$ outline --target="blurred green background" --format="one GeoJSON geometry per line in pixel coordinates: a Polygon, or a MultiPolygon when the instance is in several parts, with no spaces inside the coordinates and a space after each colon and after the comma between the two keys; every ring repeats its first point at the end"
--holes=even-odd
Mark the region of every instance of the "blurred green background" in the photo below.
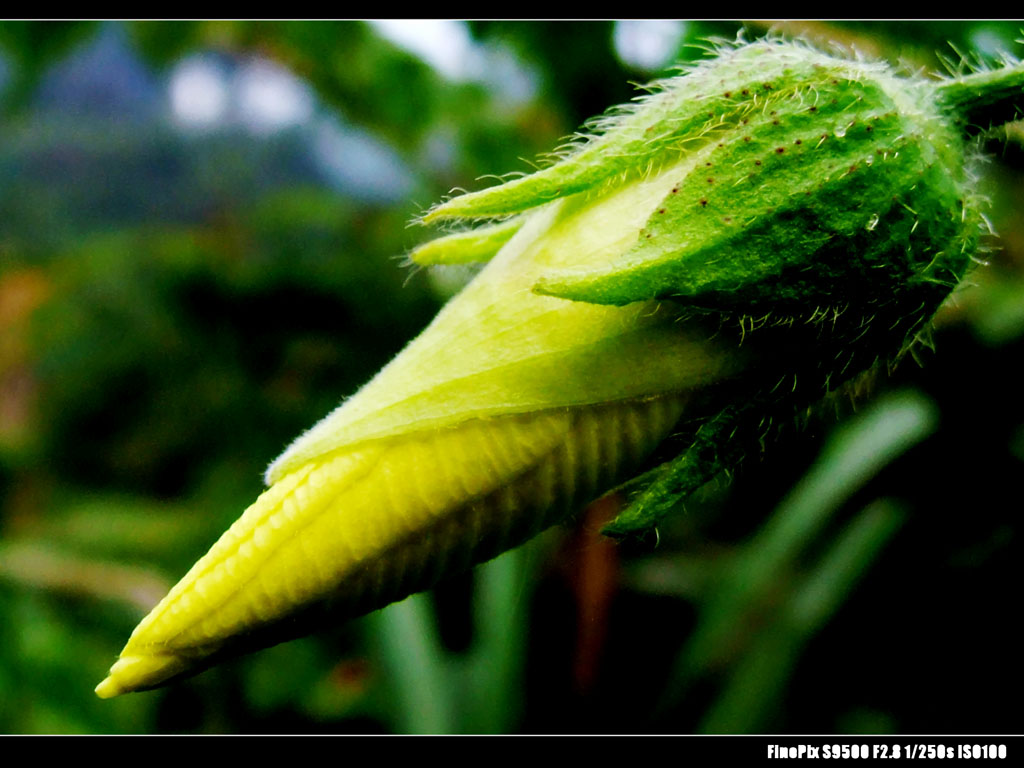
{"type": "Polygon", "coordinates": [[[168,689],[101,702],[92,692],[141,616],[261,491],[261,472],[288,442],[356,389],[417,333],[472,273],[463,269],[412,271],[399,260],[422,235],[407,222],[454,187],[477,188],[481,176],[522,170],[590,117],[636,94],[631,84],[666,75],[673,62],[700,57],[703,38],[779,30],[934,71],[956,50],[993,57],[1003,50],[1022,55],[1021,22],[784,23],[640,22],[2,22],[0,34],[0,731],[8,733],[632,733],[1020,733],[1024,663],[1018,618],[1024,548],[1020,528],[1024,409],[1018,372],[1024,344],[1024,127],[990,139],[983,180],[999,247],[939,318],[932,351],[904,363],[863,406],[792,429],[726,481],[705,489],[651,542],[612,544],[594,534],[609,510],[602,504],[530,544],[435,590],[346,625],[228,664],[168,689]]]}

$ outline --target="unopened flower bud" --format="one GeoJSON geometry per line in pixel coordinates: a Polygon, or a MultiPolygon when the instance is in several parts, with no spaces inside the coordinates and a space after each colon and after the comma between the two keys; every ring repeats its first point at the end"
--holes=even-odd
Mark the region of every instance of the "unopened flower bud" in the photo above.
{"type": "Polygon", "coordinates": [[[421,264],[489,261],[486,267],[405,350],[367,385],[289,447],[267,472],[268,488],[139,626],[97,692],[103,697],[159,685],[230,655],[302,634],[327,617],[341,620],[383,606],[516,545],[630,477],[682,418],[719,425],[722,414],[796,393],[807,400],[882,358],[897,356],[967,272],[985,227],[971,172],[973,120],[1005,118],[1024,101],[1024,68],[1018,65],[945,82],[897,76],[887,65],[831,56],[801,45],[772,40],[728,48],[630,106],[602,117],[562,160],[530,176],[452,199],[428,212],[421,221],[486,220],[483,226],[449,234],[412,252],[421,264]]]}

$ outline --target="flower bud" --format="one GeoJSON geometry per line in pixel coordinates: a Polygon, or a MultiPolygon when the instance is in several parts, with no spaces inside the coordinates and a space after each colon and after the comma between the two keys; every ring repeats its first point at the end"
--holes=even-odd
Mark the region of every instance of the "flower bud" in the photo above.
{"type": "Polygon", "coordinates": [[[139,626],[97,693],[103,697],[153,687],[232,655],[305,633],[327,617],[342,620],[385,605],[520,543],[631,476],[682,418],[700,424],[740,402],[754,403],[784,391],[810,398],[881,357],[898,354],[967,271],[983,229],[980,202],[973,190],[965,125],[956,124],[995,90],[1020,102],[1024,79],[1020,66],[986,80],[929,81],[896,77],[886,65],[826,56],[803,45],[766,41],[727,49],[629,107],[601,118],[565,158],[539,173],[445,202],[423,216],[423,224],[450,219],[500,219],[495,223],[447,235],[412,252],[420,263],[490,262],[405,350],[362,389],[291,445],[267,470],[268,488],[139,626]]]}

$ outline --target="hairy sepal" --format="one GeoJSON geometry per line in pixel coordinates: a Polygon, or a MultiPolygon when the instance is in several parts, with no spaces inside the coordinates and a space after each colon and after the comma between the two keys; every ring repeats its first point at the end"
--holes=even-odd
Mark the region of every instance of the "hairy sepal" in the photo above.
{"type": "Polygon", "coordinates": [[[798,87],[774,95],[698,153],[698,162],[676,185],[651,215],[632,247],[616,260],[546,275],[535,287],[539,293],[577,300],[619,305],[660,297],[717,311],[806,315],[844,295],[865,306],[887,302],[923,281],[955,285],[967,269],[981,228],[972,197],[965,142],[949,126],[925,90],[874,70],[853,62],[820,70],[798,87]]]}
{"type": "Polygon", "coordinates": [[[558,162],[536,173],[481,191],[458,196],[430,210],[419,221],[425,225],[448,219],[485,218],[519,213],[557,199],[600,188],[604,184],[642,175],[671,156],[677,158],[695,152],[741,122],[747,114],[762,107],[766,99],[802,87],[800,83],[819,70],[836,68],[837,60],[807,48],[768,39],[736,48],[723,44],[714,58],[696,65],[682,75],[649,85],[650,93],[589,123],[587,132],[569,144],[558,162]]]}

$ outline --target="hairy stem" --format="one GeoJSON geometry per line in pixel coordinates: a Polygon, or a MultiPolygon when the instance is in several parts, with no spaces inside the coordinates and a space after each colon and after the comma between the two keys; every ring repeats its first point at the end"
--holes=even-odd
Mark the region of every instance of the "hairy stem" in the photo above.
{"type": "Polygon", "coordinates": [[[989,71],[976,73],[945,82],[936,87],[936,97],[943,105],[960,114],[964,122],[962,129],[968,136],[983,132],[994,126],[1024,118],[1024,61],[1015,65],[989,71]]]}

